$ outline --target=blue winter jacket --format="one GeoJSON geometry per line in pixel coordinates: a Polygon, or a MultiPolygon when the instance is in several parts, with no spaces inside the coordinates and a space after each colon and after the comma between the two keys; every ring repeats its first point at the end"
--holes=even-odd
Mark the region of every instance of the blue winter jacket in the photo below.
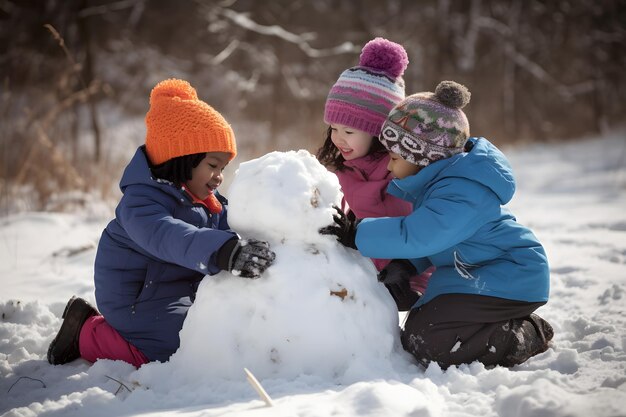
{"type": "Polygon", "coordinates": [[[421,271],[431,264],[437,267],[429,282],[425,293],[413,308],[424,304],[441,294],[476,294],[530,302],[547,302],[549,293],[549,269],[545,251],[533,233],[527,228],[517,223],[515,217],[503,206],[511,200],[515,190],[515,182],[511,166],[505,156],[492,144],[484,138],[471,138],[472,149],[432,164],[412,176],[392,181],[387,189],[389,193],[413,203],[413,211],[409,216],[365,219],[357,226],[356,245],[364,257],[408,259],[421,271]]]}
{"type": "Polygon", "coordinates": [[[211,214],[204,206],[192,203],[191,197],[184,191],[169,182],[153,179],[143,145],[136,152],[123,174],[120,184],[123,195],[116,209],[116,218],[110,222],[103,232],[98,247],[95,263],[95,294],[98,307],[107,322],[151,360],[166,361],[179,347],[179,333],[188,310],[194,300],[199,283],[205,275],[219,272],[216,262],[216,252],[224,243],[237,236],[227,225],[226,199],[216,194],[224,208],[220,214],[211,214]]]}

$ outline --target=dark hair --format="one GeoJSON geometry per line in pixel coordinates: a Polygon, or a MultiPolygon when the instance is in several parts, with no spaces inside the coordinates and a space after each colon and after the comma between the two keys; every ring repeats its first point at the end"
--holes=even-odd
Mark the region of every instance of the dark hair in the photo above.
{"type": "Polygon", "coordinates": [[[176,186],[180,186],[191,179],[192,179],[192,169],[197,167],[206,156],[206,153],[197,153],[173,158],[159,165],[150,165],[152,173],[155,178],[167,180],[173,182],[176,186]]]}
{"type": "MultiPolygon", "coordinates": [[[[344,163],[345,161],[339,150],[333,143],[331,139],[331,134],[332,130],[330,126],[326,129],[324,145],[317,150],[316,157],[319,162],[327,168],[334,171],[340,171],[345,169],[344,163]]],[[[388,152],[384,147],[377,137],[374,136],[367,154],[372,156],[381,157],[388,152]]]]}

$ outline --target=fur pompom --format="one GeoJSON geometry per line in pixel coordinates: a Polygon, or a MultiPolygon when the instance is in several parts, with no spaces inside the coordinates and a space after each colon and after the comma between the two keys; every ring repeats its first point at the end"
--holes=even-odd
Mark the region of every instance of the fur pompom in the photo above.
{"type": "Polygon", "coordinates": [[[442,104],[450,108],[461,109],[469,103],[471,95],[469,91],[464,85],[451,81],[442,81],[436,88],[434,95],[437,100],[442,104]]]}
{"type": "Polygon", "coordinates": [[[402,76],[407,67],[409,62],[407,54],[405,50],[401,45],[380,37],[377,37],[366,44],[363,48],[360,57],[359,66],[371,68],[385,72],[395,78],[402,76]]]}

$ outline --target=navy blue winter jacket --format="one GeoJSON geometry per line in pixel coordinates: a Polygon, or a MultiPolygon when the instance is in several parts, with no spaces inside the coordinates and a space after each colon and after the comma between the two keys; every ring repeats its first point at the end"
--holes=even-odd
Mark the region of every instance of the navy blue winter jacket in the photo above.
{"type": "Polygon", "coordinates": [[[192,199],[186,192],[169,182],[153,178],[148,163],[144,146],[140,146],[125,170],[120,183],[123,196],[116,209],[116,218],[110,222],[103,232],[98,247],[95,263],[95,294],[98,307],[107,322],[151,360],[166,361],[179,347],[179,333],[188,310],[194,300],[199,283],[205,275],[217,274],[220,270],[216,264],[216,253],[225,242],[237,236],[229,227],[227,221],[227,200],[216,194],[224,208],[220,214],[212,214],[202,205],[192,203],[192,199]]]}

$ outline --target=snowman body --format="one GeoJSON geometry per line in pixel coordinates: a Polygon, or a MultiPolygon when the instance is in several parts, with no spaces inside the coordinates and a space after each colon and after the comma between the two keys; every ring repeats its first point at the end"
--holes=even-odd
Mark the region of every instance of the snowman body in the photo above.
{"type": "Polygon", "coordinates": [[[205,277],[199,288],[195,302],[189,312],[180,335],[181,345],[169,362],[188,376],[241,379],[244,366],[260,378],[293,378],[303,374],[341,380],[357,380],[362,375],[371,375],[372,367],[391,362],[390,358],[398,349],[398,315],[394,302],[383,285],[377,282],[375,269],[369,259],[363,257],[355,250],[344,248],[331,236],[319,235],[319,229],[332,223],[333,205],[340,203],[341,193],[336,177],[330,173],[307,151],[275,152],[241,164],[228,191],[229,206],[228,219],[230,226],[244,238],[254,238],[268,241],[276,256],[274,264],[258,279],[239,278],[227,272],[205,277]]]}

